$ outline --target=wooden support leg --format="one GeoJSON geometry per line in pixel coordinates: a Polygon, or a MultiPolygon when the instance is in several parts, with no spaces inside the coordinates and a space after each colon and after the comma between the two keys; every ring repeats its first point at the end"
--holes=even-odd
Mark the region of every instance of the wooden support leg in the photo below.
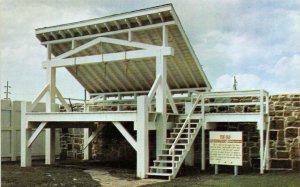
{"type": "Polygon", "coordinates": [[[156,93],[156,112],[162,113],[161,114],[156,124],[156,155],[161,154],[161,150],[163,149],[163,144],[165,143],[167,134],[167,130],[166,126],[167,122],[166,113],[167,113],[166,108],[167,87],[167,62],[166,57],[162,56],[163,55],[158,55],[156,58],[156,76],[161,76],[161,83],[158,85],[156,93]]]}
{"type": "MultiPolygon", "coordinates": [[[[84,145],[88,144],[88,140],[90,135],[90,131],[89,128],[84,128],[84,145]]],[[[89,160],[90,158],[90,146],[88,145],[84,150],[84,160],[89,160]]]]}
{"type": "Polygon", "coordinates": [[[11,104],[11,129],[12,127],[11,136],[11,161],[16,161],[17,159],[16,160],[17,156],[16,158],[17,152],[17,129],[16,131],[17,127],[16,123],[17,115],[16,117],[17,113],[15,102],[16,103],[20,101],[12,101],[11,104]]]}
{"type": "Polygon", "coordinates": [[[205,170],[205,126],[206,126],[205,124],[203,128],[202,126],[201,133],[202,131],[201,138],[202,138],[201,145],[201,170],[205,170]]]}
{"type": "Polygon", "coordinates": [[[264,174],[264,131],[262,125],[261,126],[261,127],[259,131],[260,135],[260,174],[264,174]]]}
{"type": "Polygon", "coordinates": [[[55,128],[48,128],[50,129],[46,129],[45,136],[45,164],[50,165],[55,163],[55,128]]]}
{"type": "Polygon", "coordinates": [[[137,130],[137,177],[142,178],[146,178],[147,176],[148,169],[149,165],[149,144],[148,139],[149,141],[148,126],[148,106],[147,97],[145,96],[139,96],[137,99],[137,121],[134,123],[138,123],[136,124],[137,130]]]}
{"type": "Polygon", "coordinates": [[[21,167],[27,167],[32,165],[32,161],[31,150],[32,149],[27,147],[27,142],[31,134],[31,130],[29,127],[29,123],[26,121],[25,116],[26,118],[25,114],[29,106],[26,102],[22,102],[21,105],[21,167]]]}

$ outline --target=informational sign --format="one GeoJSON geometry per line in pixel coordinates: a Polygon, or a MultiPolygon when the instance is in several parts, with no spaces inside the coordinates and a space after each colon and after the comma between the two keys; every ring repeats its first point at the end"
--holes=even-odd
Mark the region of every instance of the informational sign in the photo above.
{"type": "Polygon", "coordinates": [[[210,164],[221,165],[229,165],[242,166],[243,156],[243,146],[242,132],[236,132],[238,131],[233,132],[223,131],[210,131],[209,138],[209,152],[210,164]]]}

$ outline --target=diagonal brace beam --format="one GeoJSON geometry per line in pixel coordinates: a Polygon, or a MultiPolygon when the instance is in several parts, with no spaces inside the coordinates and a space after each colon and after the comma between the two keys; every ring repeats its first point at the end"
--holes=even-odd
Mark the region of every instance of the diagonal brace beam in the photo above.
{"type": "Polygon", "coordinates": [[[148,94],[148,99],[149,103],[151,102],[154,96],[159,85],[160,83],[161,85],[161,75],[158,75],[156,78],[156,79],[153,84],[148,94]]]}
{"type": "Polygon", "coordinates": [[[125,138],[133,148],[137,151],[137,141],[135,140],[134,139],[123,126],[120,122],[113,122],[113,123],[115,126],[119,131],[125,138]]]}
{"type": "Polygon", "coordinates": [[[29,111],[33,111],[41,99],[42,99],[49,89],[49,84],[47,84],[43,89],[34,100],[33,100],[31,105],[29,111]]]}
{"type": "Polygon", "coordinates": [[[42,122],[32,135],[29,139],[27,145],[27,147],[31,147],[32,143],[33,143],[44,128],[47,124],[47,122],[42,122]]]}
{"type": "Polygon", "coordinates": [[[167,88],[167,97],[172,109],[174,113],[174,114],[178,114],[178,110],[176,106],[173,98],[169,87],[167,83],[166,82],[167,88]]]}
{"type": "Polygon", "coordinates": [[[95,139],[104,126],[105,125],[103,125],[99,126],[96,130],[97,131],[93,131],[91,135],[88,139],[87,142],[84,142],[83,150],[85,150],[90,143],[95,139]]]}
{"type": "Polygon", "coordinates": [[[57,87],[55,87],[55,91],[58,98],[61,103],[65,108],[67,112],[72,112],[71,108],[69,106],[65,100],[62,95],[59,91],[57,87]]]}

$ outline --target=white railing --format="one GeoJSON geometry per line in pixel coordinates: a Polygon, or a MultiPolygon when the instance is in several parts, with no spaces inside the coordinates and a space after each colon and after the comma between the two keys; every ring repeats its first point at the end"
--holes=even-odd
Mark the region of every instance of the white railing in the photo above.
{"type": "MultiPolygon", "coordinates": [[[[188,125],[188,144],[190,141],[190,136],[191,138],[190,133],[191,135],[190,126],[190,121],[191,115],[192,115],[194,111],[197,106],[197,105],[199,101],[201,97],[202,99],[202,94],[199,94],[192,108],[187,116],[187,117],[181,128],[174,141],[170,149],[169,150],[169,155],[172,155],[172,167],[175,168],[175,147],[178,141],[187,125],[188,125]]],[[[174,170],[172,170],[172,174],[174,174],[174,170]]]]}
{"type": "MultiPolygon", "coordinates": [[[[205,101],[202,105],[203,109],[206,107],[212,107],[229,106],[227,107],[234,106],[259,106],[259,110],[261,115],[268,114],[269,112],[269,105],[268,107],[269,101],[269,93],[264,90],[249,90],[245,91],[236,91],[216,92],[207,92],[203,93],[203,98],[205,101]],[[242,100],[248,97],[254,97],[258,99],[246,100],[248,101],[242,100]],[[216,102],[219,98],[220,100],[225,99],[225,100],[224,100],[220,102],[216,102]],[[234,98],[238,101],[234,101],[229,98],[234,98]],[[213,99],[212,103],[211,101],[210,103],[209,99],[213,99]],[[226,100],[226,98],[231,100],[226,101],[226,100]]],[[[247,113],[247,111],[243,111],[243,113],[247,113]]],[[[226,113],[230,113],[227,110],[226,113]]]]}

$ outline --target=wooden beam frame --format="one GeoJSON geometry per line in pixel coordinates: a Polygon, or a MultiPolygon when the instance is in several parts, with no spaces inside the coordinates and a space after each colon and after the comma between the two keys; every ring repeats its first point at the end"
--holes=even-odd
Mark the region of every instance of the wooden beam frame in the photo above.
{"type": "MultiPolygon", "coordinates": [[[[127,29],[120,30],[108,32],[96,34],[84,36],[83,35],[82,31],[81,31],[77,28],[76,27],[77,32],[82,36],[77,37],[62,39],[58,39],[51,41],[49,41],[41,42],[42,45],[52,44],[65,43],[70,42],[73,40],[82,40],[95,38],[99,37],[112,35],[126,33],[130,31],[138,31],[157,28],[164,26],[162,25],[173,25],[177,24],[173,21],[167,21],[169,22],[160,23],[134,28],[127,27],[129,28],[127,29]]],[[[126,25],[130,24],[127,19],[126,25]]],[[[126,19],[125,20],[126,22],[126,19]]]]}
{"type": "Polygon", "coordinates": [[[53,60],[56,60],[66,58],[80,52],[97,44],[102,42],[105,43],[109,43],[119,45],[132,47],[136,48],[147,49],[160,49],[161,47],[159,46],[148,44],[136,42],[129,41],[111,38],[103,37],[99,37],[94,39],[93,40],[86,43],[62,54],[54,58],[53,60]]]}
{"type": "Polygon", "coordinates": [[[39,126],[34,132],[29,139],[27,143],[27,147],[31,147],[32,143],[35,141],[39,134],[40,134],[47,124],[47,122],[42,122],[39,126]]]}
{"type": "Polygon", "coordinates": [[[124,137],[133,148],[137,151],[137,141],[135,140],[134,139],[128,132],[120,122],[113,122],[114,125],[124,137]]]}
{"type": "Polygon", "coordinates": [[[167,97],[171,107],[174,113],[174,114],[178,114],[179,113],[174,101],[172,94],[169,87],[167,83],[166,82],[167,87],[166,91],[167,89],[167,97]]]}
{"type": "Polygon", "coordinates": [[[71,109],[65,100],[62,95],[59,91],[57,87],[55,87],[55,90],[57,98],[58,98],[61,103],[65,108],[67,112],[71,112],[72,110],[71,109]]]}
{"type": "Polygon", "coordinates": [[[124,52],[112,53],[100,55],[96,55],[88,56],[78,57],[63,59],[55,59],[48,61],[43,62],[43,67],[49,67],[47,66],[54,67],[64,67],[71,66],[88,64],[104,62],[118,61],[132,59],[148,58],[155,57],[159,52],[163,55],[173,55],[174,53],[172,48],[167,47],[167,48],[158,49],[139,50],[124,52]]]}
{"type": "Polygon", "coordinates": [[[148,101],[151,102],[156,92],[158,87],[161,83],[161,75],[158,75],[155,80],[148,94],[148,101]]]}
{"type": "Polygon", "coordinates": [[[31,106],[30,107],[29,111],[33,111],[40,101],[45,95],[49,90],[49,84],[47,84],[38,95],[32,102],[31,106]]]}
{"type": "Polygon", "coordinates": [[[97,131],[93,131],[91,135],[91,137],[90,135],[86,141],[85,143],[84,141],[83,150],[85,150],[90,143],[97,137],[99,133],[102,129],[104,126],[102,126],[104,125],[100,126],[95,130],[97,131]]]}

